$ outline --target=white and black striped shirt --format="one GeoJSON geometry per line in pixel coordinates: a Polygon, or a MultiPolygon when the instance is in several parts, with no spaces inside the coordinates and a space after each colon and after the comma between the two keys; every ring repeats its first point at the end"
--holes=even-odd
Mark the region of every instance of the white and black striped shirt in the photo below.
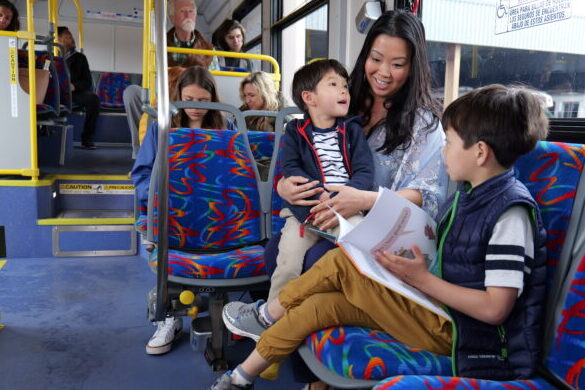
{"type": "Polygon", "coordinates": [[[313,143],[318,155],[324,175],[326,184],[335,185],[343,185],[349,181],[349,175],[345,167],[343,160],[343,155],[339,143],[337,130],[336,128],[324,129],[319,129],[315,128],[313,132],[313,143]]]}
{"type": "Polygon", "coordinates": [[[530,215],[525,207],[520,205],[511,207],[500,216],[495,226],[487,248],[485,267],[485,287],[507,287],[518,288],[518,297],[522,293],[524,282],[524,274],[530,274],[534,257],[534,233],[530,215]]]}

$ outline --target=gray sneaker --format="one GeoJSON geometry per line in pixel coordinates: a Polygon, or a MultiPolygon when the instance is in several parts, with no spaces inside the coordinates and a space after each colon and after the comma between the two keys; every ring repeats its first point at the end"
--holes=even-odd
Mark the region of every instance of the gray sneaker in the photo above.
{"type": "Polygon", "coordinates": [[[259,308],[264,302],[262,299],[253,303],[248,304],[241,302],[231,302],[225,305],[222,312],[223,320],[228,330],[234,334],[250,338],[257,342],[259,339],[261,334],[266,328],[259,319],[259,308]]]}
{"type": "Polygon", "coordinates": [[[232,384],[231,371],[227,371],[220,377],[216,381],[208,390],[253,390],[253,384],[248,385],[244,386],[232,384]]]}

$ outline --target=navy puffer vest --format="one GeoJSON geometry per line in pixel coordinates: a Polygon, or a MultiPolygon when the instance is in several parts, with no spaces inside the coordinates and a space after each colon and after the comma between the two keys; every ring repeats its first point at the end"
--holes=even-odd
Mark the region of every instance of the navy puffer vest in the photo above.
{"type": "Polygon", "coordinates": [[[439,213],[439,247],[443,280],[465,287],[484,290],[485,260],[489,240],[497,220],[510,206],[520,204],[527,207],[535,222],[535,255],[533,261],[526,259],[525,266],[531,270],[524,274],[524,291],[516,302],[513,310],[503,325],[495,326],[479,321],[450,308],[454,326],[453,375],[499,380],[533,377],[540,356],[541,326],[545,295],[546,262],[545,233],[537,206],[526,187],[514,177],[512,168],[468,191],[461,185],[439,213]]]}

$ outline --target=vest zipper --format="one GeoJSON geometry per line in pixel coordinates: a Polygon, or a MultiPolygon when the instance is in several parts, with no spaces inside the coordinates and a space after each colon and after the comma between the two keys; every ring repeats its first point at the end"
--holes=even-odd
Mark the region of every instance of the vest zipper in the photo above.
{"type": "MultiPolygon", "coordinates": [[[[439,264],[439,277],[443,278],[443,256],[442,258],[444,243],[453,223],[456,212],[458,202],[460,193],[458,190],[455,194],[453,202],[451,206],[448,222],[443,234],[440,237],[438,250],[437,252],[439,264]]],[[[456,363],[456,353],[457,337],[458,337],[456,325],[452,315],[448,306],[447,305],[443,305],[451,318],[452,330],[452,336],[453,340],[452,345],[452,353],[451,360],[452,370],[453,376],[457,376],[456,363]]],[[[443,222],[446,217],[446,214],[441,220],[439,226],[443,223],[443,222]]]]}
{"type": "Polygon", "coordinates": [[[505,328],[501,325],[497,326],[498,333],[500,340],[500,353],[501,357],[505,360],[507,360],[508,356],[508,350],[506,334],[505,328]]]}

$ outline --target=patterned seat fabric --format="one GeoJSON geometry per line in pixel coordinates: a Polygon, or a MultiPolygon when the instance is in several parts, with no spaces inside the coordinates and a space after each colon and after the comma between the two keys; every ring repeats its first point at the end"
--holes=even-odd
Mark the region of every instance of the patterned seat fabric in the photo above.
{"type": "MultiPolygon", "coordinates": [[[[561,143],[539,142],[535,150],[521,158],[516,165],[518,176],[527,187],[539,205],[547,232],[548,270],[552,276],[558,262],[562,246],[564,242],[573,205],[576,187],[585,161],[585,146],[561,143]]],[[[340,375],[351,378],[372,379],[404,374],[437,375],[450,375],[451,371],[444,362],[451,360],[447,357],[440,357],[443,364],[431,365],[428,355],[420,355],[423,351],[407,354],[400,352],[409,349],[405,346],[399,349],[397,340],[391,351],[380,348],[374,350],[371,346],[380,342],[371,336],[366,337],[362,335],[381,334],[372,330],[350,327],[341,327],[314,333],[305,340],[310,349],[325,366],[340,375]],[[384,373],[361,369],[375,363],[384,368],[384,373]],[[330,334],[343,334],[347,342],[341,342],[330,334]]],[[[575,298],[581,297],[582,306],[571,306],[570,311],[564,312],[568,319],[559,325],[557,339],[565,341],[566,348],[560,348],[549,357],[548,363],[555,372],[564,372],[563,376],[573,377],[576,370],[585,368],[585,358],[580,364],[580,368],[573,367],[565,360],[567,355],[572,353],[569,344],[576,343],[579,338],[581,345],[584,349],[583,333],[585,333],[585,308],[582,284],[580,294],[576,292],[575,298]]],[[[581,349],[580,356],[585,357],[585,353],[581,349]]]]}
{"type": "MultiPolygon", "coordinates": [[[[236,278],[266,274],[263,256],[263,247],[258,245],[262,238],[260,228],[260,200],[253,168],[254,162],[249,158],[243,134],[228,130],[208,130],[179,128],[169,130],[169,218],[169,271],[171,275],[195,278],[236,278]]],[[[153,266],[157,256],[151,255],[153,266]]],[[[146,224],[139,222],[138,226],[146,224]]]]}
{"type": "Polygon", "coordinates": [[[220,66],[220,71],[239,72],[250,72],[250,69],[238,67],[232,67],[224,66],[220,66]]]}
{"type": "Polygon", "coordinates": [[[475,389],[490,390],[553,390],[555,388],[542,379],[528,380],[504,381],[500,382],[467,378],[439,376],[409,375],[411,376],[396,376],[388,378],[374,386],[374,390],[384,390],[391,389],[395,390],[432,389],[467,390],[475,389]]]}
{"type": "MultiPolygon", "coordinates": [[[[57,76],[57,71],[53,62],[46,63],[46,61],[50,61],[49,53],[45,51],[35,51],[35,68],[40,69],[44,69],[47,65],[51,75],[43,103],[36,105],[37,114],[41,116],[58,116],[61,110],[59,96],[56,91],[59,90],[59,79],[57,76]]],[[[25,69],[28,65],[28,50],[18,49],[18,66],[25,69]]]]}
{"type": "Polygon", "coordinates": [[[58,79],[59,95],[59,99],[61,108],[61,112],[67,114],[71,112],[72,108],[72,95],[71,87],[70,74],[65,62],[65,59],[62,57],[55,56],[52,61],[55,67],[57,74],[58,79]]]}
{"type": "Polygon", "coordinates": [[[124,109],[123,98],[123,92],[131,83],[131,76],[127,73],[103,72],[100,76],[96,88],[96,93],[99,97],[101,106],[105,108],[114,109],[124,109]]]}

